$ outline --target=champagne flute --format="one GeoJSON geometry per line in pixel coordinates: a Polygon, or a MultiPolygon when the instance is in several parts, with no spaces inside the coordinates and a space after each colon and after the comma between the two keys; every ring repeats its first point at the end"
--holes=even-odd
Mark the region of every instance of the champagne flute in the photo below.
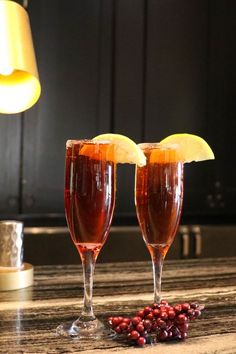
{"type": "Polygon", "coordinates": [[[91,140],[69,140],[66,144],[65,179],[65,189],[64,194],[66,218],[71,237],[78,251],[81,258],[83,270],[84,290],[84,299],[82,312],[79,318],[72,323],[64,323],[57,327],[57,334],[79,338],[99,338],[113,334],[94,315],[92,302],[93,290],[93,276],[97,257],[107,239],[113,215],[115,203],[116,179],[116,164],[112,161],[113,147],[111,143],[103,141],[95,142],[91,140]]]}
{"type": "Polygon", "coordinates": [[[181,214],[183,197],[183,162],[178,161],[178,150],[176,145],[163,145],[156,143],[145,143],[139,145],[145,155],[148,163],[142,167],[136,167],[135,196],[136,211],[143,238],[150,253],[152,261],[154,285],[154,303],[160,303],[161,299],[161,282],[163,262],[166,255],[174,239],[179,223],[181,214]]]}

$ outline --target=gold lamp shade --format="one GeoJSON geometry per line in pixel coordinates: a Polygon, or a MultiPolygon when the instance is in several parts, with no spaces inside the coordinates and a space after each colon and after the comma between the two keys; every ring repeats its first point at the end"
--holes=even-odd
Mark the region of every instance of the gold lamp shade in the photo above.
{"type": "Polygon", "coordinates": [[[0,113],[10,114],[22,112],[34,105],[37,101],[40,95],[41,91],[32,38],[28,14],[22,6],[15,2],[8,0],[0,0],[0,113]]]}

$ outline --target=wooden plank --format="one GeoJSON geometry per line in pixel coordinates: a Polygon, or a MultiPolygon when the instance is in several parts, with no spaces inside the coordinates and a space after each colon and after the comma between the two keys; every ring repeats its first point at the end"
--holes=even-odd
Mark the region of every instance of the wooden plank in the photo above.
{"type": "Polygon", "coordinates": [[[100,21],[99,25],[100,29],[99,40],[100,42],[99,47],[99,66],[98,68],[99,72],[98,85],[98,99],[97,103],[98,107],[97,126],[96,134],[103,133],[111,132],[112,120],[111,104],[112,100],[112,80],[113,76],[112,72],[113,68],[112,63],[113,33],[113,23],[114,1],[110,0],[100,0],[101,5],[100,8],[100,21]]]}
{"type": "MultiPolygon", "coordinates": [[[[208,86],[207,82],[208,74],[208,31],[209,15],[208,2],[196,0],[192,1],[178,0],[157,1],[148,0],[148,9],[147,50],[146,106],[145,125],[145,139],[151,141],[158,141],[167,136],[174,133],[190,133],[199,135],[209,141],[207,118],[207,113],[208,86]]],[[[201,164],[191,164],[185,166],[185,177],[184,216],[191,212],[197,215],[199,211],[210,212],[207,197],[210,192],[211,179],[210,184],[206,183],[208,177],[211,173],[212,162],[201,164]]]]}
{"type": "MultiPolygon", "coordinates": [[[[141,142],[142,134],[143,106],[143,61],[144,39],[144,27],[145,23],[144,12],[144,0],[120,0],[115,2],[115,22],[113,63],[114,67],[113,88],[113,128],[114,132],[126,135],[137,142],[141,142]]],[[[118,166],[118,184],[116,213],[120,216],[135,215],[133,195],[134,185],[134,166],[118,166]]]]}
{"type": "Polygon", "coordinates": [[[139,141],[141,137],[142,133],[141,129],[143,100],[143,58],[144,8],[144,4],[143,0],[135,1],[135,7],[133,0],[120,0],[115,3],[116,7],[115,32],[114,87],[114,118],[114,131],[128,135],[133,139],[139,141]]]}
{"type": "Polygon", "coordinates": [[[0,159],[1,172],[0,175],[0,212],[3,218],[8,215],[17,214],[19,210],[19,193],[20,163],[21,135],[21,121],[20,114],[8,115],[0,114],[0,152],[1,150],[0,159]]]}
{"type": "Polygon", "coordinates": [[[156,141],[172,133],[185,132],[189,132],[196,133],[204,131],[206,118],[206,91],[207,69],[207,2],[196,0],[190,2],[183,0],[172,0],[162,1],[148,0],[148,7],[147,52],[147,68],[146,109],[146,119],[145,121],[146,139],[156,141]]]}

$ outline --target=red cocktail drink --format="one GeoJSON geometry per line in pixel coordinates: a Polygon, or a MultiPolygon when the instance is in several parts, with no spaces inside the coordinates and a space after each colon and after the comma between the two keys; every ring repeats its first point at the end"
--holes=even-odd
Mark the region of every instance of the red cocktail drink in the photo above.
{"type": "Polygon", "coordinates": [[[178,152],[175,146],[163,146],[159,144],[139,144],[148,160],[146,166],[136,168],[136,178],[135,199],[137,215],[144,240],[152,257],[154,272],[159,274],[154,274],[154,280],[159,283],[155,284],[155,302],[160,300],[160,284],[161,279],[157,279],[157,276],[161,277],[161,269],[163,260],[168,250],[174,239],[179,223],[182,209],[183,191],[183,163],[178,161],[178,152]],[[156,288],[159,284],[159,289],[156,288]]]}
{"type": "Polygon", "coordinates": [[[113,214],[115,202],[115,172],[116,168],[114,162],[107,160],[112,153],[112,147],[107,143],[94,144],[89,141],[79,142],[68,141],[66,151],[65,192],[64,196],[65,200],[65,208],[67,221],[73,241],[82,257],[86,250],[91,250],[97,256],[102,247],[105,242],[108,235],[113,214]]]}
{"type": "Polygon", "coordinates": [[[65,182],[65,195],[64,193],[66,218],[72,239],[81,257],[83,269],[84,287],[84,303],[81,315],[77,320],[72,323],[67,323],[60,325],[57,329],[57,333],[61,335],[82,338],[98,338],[110,336],[112,333],[104,327],[102,323],[97,320],[93,312],[92,300],[93,282],[93,276],[96,259],[107,238],[111,224],[115,203],[116,177],[116,165],[114,162],[114,147],[111,143],[103,141],[95,142],[91,140],[69,140],[66,145],[65,182]]]}

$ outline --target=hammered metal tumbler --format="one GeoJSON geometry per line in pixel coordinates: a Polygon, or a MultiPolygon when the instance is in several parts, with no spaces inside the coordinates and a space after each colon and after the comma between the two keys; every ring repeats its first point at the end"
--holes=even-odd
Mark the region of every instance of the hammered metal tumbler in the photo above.
{"type": "Polygon", "coordinates": [[[14,221],[8,220],[10,221],[0,221],[0,267],[21,268],[23,261],[23,223],[19,221],[14,221]]]}

